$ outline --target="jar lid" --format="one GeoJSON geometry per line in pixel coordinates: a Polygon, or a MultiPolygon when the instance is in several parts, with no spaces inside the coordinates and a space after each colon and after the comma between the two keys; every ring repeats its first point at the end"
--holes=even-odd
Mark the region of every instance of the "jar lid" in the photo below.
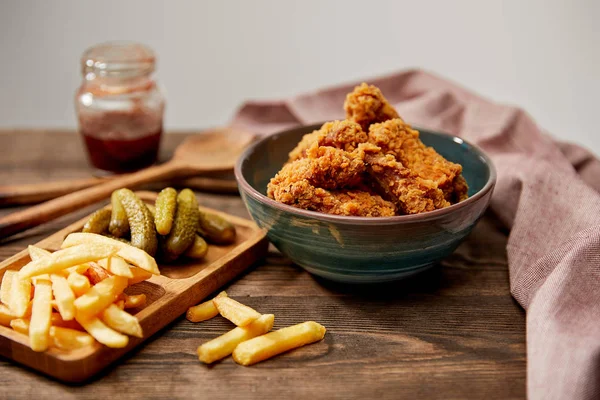
{"type": "Polygon", "coordinates": [[[109,76],[116,77],[118,76],[129,77],[148,74],[154,71],[156,58],[154,52],[148,47],[139,43],[118,41],[120,42],[108,42],[96,45],[87,49],[84,53],[81,60],[82,64],[82,74],[87,77],[89,73],[98,76],[109,76]]]}

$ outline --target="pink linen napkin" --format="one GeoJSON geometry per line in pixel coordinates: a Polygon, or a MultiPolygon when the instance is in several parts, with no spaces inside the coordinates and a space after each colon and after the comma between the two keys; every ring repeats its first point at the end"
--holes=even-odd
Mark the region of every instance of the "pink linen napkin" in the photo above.
{"type": "MultiPolygon", "coordinates": [[[[417,126],[455,134],[477,144],[491,156],[498,170],[498,181],[490,207],[510,230],[507,247],[511,293],[527,312],[527,391],[529,399],[592,399],[600,396],[600,161],[581,147],[556,142],[544,133],[524,111],[514,107],[497,104],[474,94],[448,81],[422,71],[409,71],[367,81],[378,86],[404,119],[417,126]]],[[[286,100],[270,102],[249,102],[241,107],[234,119],[233,125],[266,135],[299,124],[310,124],[344,117],[342,106],[345,96],[358,83],[354,83],[307,94],[286,100]]]]}

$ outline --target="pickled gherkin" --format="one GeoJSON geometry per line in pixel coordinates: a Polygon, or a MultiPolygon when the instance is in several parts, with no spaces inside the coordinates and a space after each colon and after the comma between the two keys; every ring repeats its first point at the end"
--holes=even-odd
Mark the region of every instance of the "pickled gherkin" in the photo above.
{"type": "Polygon", "coordinates": [[[175,189],[169,187],[164,189],[159,193],[155,203],[155,223],[157,232],[162,235],[168,235],[171,230],[177,205],[177,193],[175,189]]]}
{"type": "Polygon", "coordinates": [[[207,212],[201,211],[200,212],[198,228],[198,233],[208,241],[217,244],[230,244],[235,241],[236,233],[235,226],[219,215],[207,212]]]}
{"type": "Polygon", "coordinates": [[[131,238],[131,244],[145,251],[153,257],[156,252],[158,243],[154,221],[150,212],[145,203],[140,199],[130,189],[119,189],[116,194],[126,213],[130,228],[131,238]]]}
{"type": "Polygon", "coordinates": [[[184,255],[191,258],[200,259],[204,257],[208,251],[208,245],[203,238],[196,234],[194,241],[190,247],[185,251],[184,255]]]}
{"type": "Polygon", "coordinates": [[[108,230],[111,217],[111,210],[105,208],[98,210],[91,215],[89,220],[86,223],[83,228],[83,232],[88,233],[92,233],[101,234],[107,232],[108,230]]]}
{"type": "Polygon", "coordinates": [[[120,237],[125,237],[130,229],[128,218],[125,210],[118,195],[119,190],[112,192],[111,199],[112,212],[109,227],[109,231],[113,236],[120,237]]]}
{"type": "Polygon", "coordinates": [[[194,242],[198,225],[199,211],[197,200],[192,190],[188,189],[184,189],[177,195],[177,205],[173,225],[171,231],[164,241],[163,250],[165,258],[170,261],[174,260],[187,250],[194,242]]]}

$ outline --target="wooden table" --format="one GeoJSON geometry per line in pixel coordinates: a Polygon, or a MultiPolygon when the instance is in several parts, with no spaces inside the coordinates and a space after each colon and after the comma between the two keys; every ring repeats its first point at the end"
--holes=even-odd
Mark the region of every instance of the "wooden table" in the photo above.
{"type": "MultiPolygon", "coordinates": [[[[219,317],[196,325],[181,317],[131,354],[85,385],[65,385],[0,358],[0,398],[170,398],[241,399],[245,398],[300,399],[333,398],[347,399],[422,398],[525,398],[525,313],[510,295],[505,251],[506,237],[499,229],[493,215],[486,215],[465,243],[439,266],[412,279],[381,287],[348,287],[317,279],[293,264],[273,249],[265,261],[225,287],[229,295],[261,311],[276,314],[276,328],[308,320],[318,321],[329,329],[324,341],[289,353],[251,367],[240,367],[229,358],[209,368],[198,362],[195,351],[199,344],[230,329],[231,325],[219,317]]],[[[79,135],[72,132],[42,131],[0,132],[0,184],[29,183],[90,176],[79,135]]],[[[92,207],[0,242],[0,259],[4,259],[88,213],[92,207]]],[[[199,194],[202,204],[246,217],[247,213],[239,197],[199,194]]],[[[172,134],[165,137],[161,158],[165,160],[186,134],[172,134]]],[[[0,209],[0,216],[17,209],[0,209]]]]}

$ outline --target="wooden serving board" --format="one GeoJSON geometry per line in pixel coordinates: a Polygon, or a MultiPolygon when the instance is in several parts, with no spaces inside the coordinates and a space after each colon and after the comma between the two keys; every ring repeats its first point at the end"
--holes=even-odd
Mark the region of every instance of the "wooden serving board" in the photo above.
{"type": "MultiPolygon", "coordinates": [[[[236,242],[227,246],[209,245],[208,253],[203,260],[195,260],[180,262],[170,265],[159,265],[161,275],[129,287],[125,292],[129,294],[146,294],[147,302],[143,308],[130,310],[139,320],[144,332],[144,338],[129,337],[129,345],[121,349],[112,349],[98,343],[73,351],[65,351],[53,348],[43,352],[35,352],[30,349],[28,337],[7,327],[0,326],[0,355],[66,382],[80,382],[94,375],[174,320],[185,312],[187,308],[198,303],[266,255],[268,247],[265,231],[260,229],[251,221],[206,208],[205,210],[222,215],[235,225],[237,232],[236,242]]],[[[50,251],[58,250],[67,234],[81,230],[89,215],[35,244],[50,251]]],[[[7,269],[19,270],[30,261],[29,252],[25,250],[0,263],[0,280],[7,269]]],[[[153,202],[157,193],[147,192],[137,192],[141,199],[147,202],[153,202]]]]}

